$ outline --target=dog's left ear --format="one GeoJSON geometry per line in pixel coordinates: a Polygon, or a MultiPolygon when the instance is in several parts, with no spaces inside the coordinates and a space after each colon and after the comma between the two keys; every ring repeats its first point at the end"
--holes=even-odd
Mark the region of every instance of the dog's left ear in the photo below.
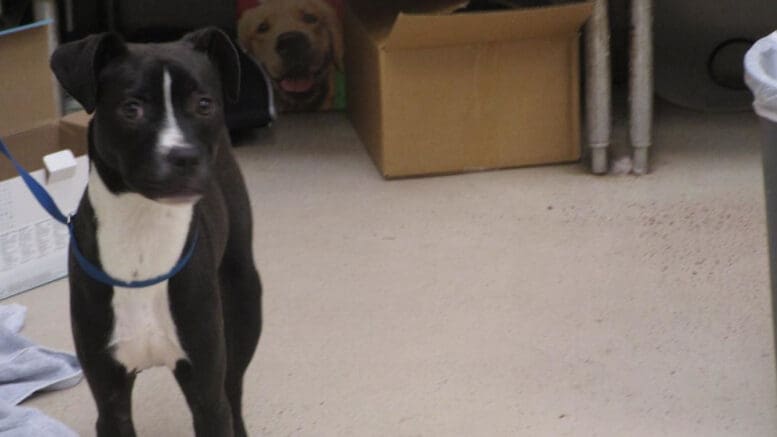
{"type": "Polygon", "coordinates": [[[184,36],[182,40],[190,45],[196,50],[207,54],[217,67],[220,75],[223,90],[224,94],[229,100],[234,102],[238,100],[240,88],[240,59],[237,51],[230,39],[224,32],[215,27],[208,27],[190,33],[184,36]]]}
{"type": "Polygon", "coordinates": [[[111,33],[103,33],[89,36],[81,40],[63,44],[56,49],[50,58],[50,66],[56,77],[66,91],[81,104],[88,113],[92,113],[95,109],[98,97],[98,80],[101,69],[113,59],[127,52],[127,47],[119,35],[111,33]]]}

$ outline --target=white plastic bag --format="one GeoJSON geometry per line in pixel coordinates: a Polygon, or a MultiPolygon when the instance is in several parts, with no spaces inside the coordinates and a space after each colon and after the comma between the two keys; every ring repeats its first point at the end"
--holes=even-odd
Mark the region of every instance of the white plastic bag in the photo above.
{"type": "Polygon", "coordinates": [[[753,105],[757,114],[761,117],[777,123],[777,31],[756,42],[747,53],[745,57],[745,81],[755,96],[753,105]]]}

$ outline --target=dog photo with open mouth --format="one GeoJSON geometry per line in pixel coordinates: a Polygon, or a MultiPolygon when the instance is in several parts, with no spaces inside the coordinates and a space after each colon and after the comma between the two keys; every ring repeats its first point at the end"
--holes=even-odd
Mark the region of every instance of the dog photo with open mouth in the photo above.
{"type": "Polygon", "coordinates": [[[309,111],[333,109],[336,95],[336,75],[343,70],[343,39],[342,26],[334,0],[260,0],[242,12],[238,22],[238,38],[245,51],[264,66],[272,80],[276,102],[280,111],[309,111]]]}

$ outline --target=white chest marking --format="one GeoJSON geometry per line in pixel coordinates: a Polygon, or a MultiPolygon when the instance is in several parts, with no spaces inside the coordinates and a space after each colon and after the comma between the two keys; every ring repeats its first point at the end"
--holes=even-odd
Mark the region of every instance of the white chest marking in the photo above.
{"type": "MultiPolygon", "coordinates": [[[[88,194],[97,218],[97,240],[102,267],[111,276],[126,281],[156,277],[169,271],[178,260],[185,244],[192,216],[192,205],[163,205],[133,193],[115,195],[107,189],[96,170],[92,167],[88,188],[88,194]]],[[[174,369],[177,361],[187,358],[179,342],[176,328],[170,312],[168,296],[168,280],[156,285],[138,289],[115,287],[112,303],[114,315],[114,327],[109,344],[115,359],[131,371],[162,365],[174,369]]]]}
{"type": "Polygon", "coordinates": [[[165,119],[163,127],[159,132],[157,142],[159,147],[164,150],[169,150],[176,147],[187,147],[185,139],[176,119],[174,108],[172,101],[172,79],[166,68],[163,72],[163,92],[165,104],[165,119]]]}

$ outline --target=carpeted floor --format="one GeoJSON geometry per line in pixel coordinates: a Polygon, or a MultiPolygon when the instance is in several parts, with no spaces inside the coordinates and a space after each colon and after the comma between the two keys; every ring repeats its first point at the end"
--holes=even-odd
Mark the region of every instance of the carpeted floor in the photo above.
{"type": "MultiPolygon", "coordinates": [[[[335,114],[288,116],[237,151],[252,196],[256,227],[255,252],[265,286],[265,331],[245,384],[245,419],[253,436],[551,436],[692,436],[769,437],[777,434],[777,405],[758,126],[752,114],[702,115],[661,105],[657,118],[653,173],[643,177],[594,177],[580,164],[386,182],[381,179],[344,116],[335,114]]],[[[158,369],[142,373],[134,390],[135,422],[140,436],[191,436],[190,415],[169,371],[158,369]]],[[[25,335],[45,345],[71,351],[66,281],[60,281],[8,300],[30,307],[25,335]]],[[[73,389],[40,396],[25,404],[40,408],[85,435],[92,435],[96,412],[85,382],[73,389]]]]}

